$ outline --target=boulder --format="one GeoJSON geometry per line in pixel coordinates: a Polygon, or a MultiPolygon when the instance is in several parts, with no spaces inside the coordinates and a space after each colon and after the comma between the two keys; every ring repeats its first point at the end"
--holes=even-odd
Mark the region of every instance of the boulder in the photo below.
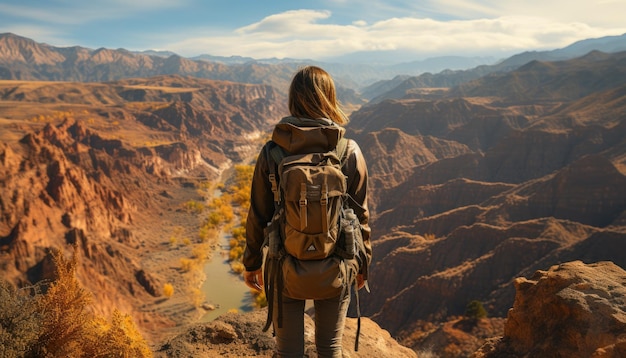
{"type": "Polygon", "coordinates": [[[496,338],[481,348],[473,357],[475,358],[502,357],[626,357],[626,271],[613,263],[608,261],[586,264],[581,261],[573,261],[553,266],[548,271],[538,271],[529,279],[521,278],[515,279],[516,294],[514,306],[509,311],[503,337],[496,338]]]}

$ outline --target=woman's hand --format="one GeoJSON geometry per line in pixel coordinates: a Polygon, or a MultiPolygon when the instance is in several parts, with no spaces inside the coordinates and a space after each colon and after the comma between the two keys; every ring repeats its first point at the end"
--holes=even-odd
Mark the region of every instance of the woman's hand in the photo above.
{"type": "Polygon", "coordinates": [[[264,283],[263,278],[263,274],[262,269],[259,269],[255,271],[244,271],[243,278],[244,276],[244,281],[247,286],[255,290],[259,291],[263,291],[263,287],[264,283]]]}
{"type": "Polygon", "coordinates": [[[358,286],[358,288],[359,290],[364,287],[365,283],[364,279],[363,274],[357,274],[356,279],[358,286]]]}

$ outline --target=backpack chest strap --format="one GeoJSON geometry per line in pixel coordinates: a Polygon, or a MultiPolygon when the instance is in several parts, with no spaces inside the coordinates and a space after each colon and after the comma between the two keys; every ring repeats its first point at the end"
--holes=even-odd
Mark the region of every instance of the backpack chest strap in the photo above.
{"type": "Polygon", "coordinates": [[[326,181],[324,181],[322,185],[321,192],[320,205],[321,209],[322,227],[324,233],[327,233],[329,224],[328,223],[329,217],[325,214],[327,213],[328,197],[328,186],[326,181]]]}
{"type": "Polygon", "coordinates": [[[300,198],[299,202],[300,210],[300,229],[301,231],[305,229],[308,225],[307,216],[307,185],[305,182],[301,183],[300,192],[300,198]]]}

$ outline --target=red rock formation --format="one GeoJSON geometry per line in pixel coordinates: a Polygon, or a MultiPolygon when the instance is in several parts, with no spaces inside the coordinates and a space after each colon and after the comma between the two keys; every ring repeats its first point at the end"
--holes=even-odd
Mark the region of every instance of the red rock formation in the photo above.
{"type": "Polygon", "coordinates": [[[438,325],[427,323],[420,327],[417,324],[415,330],[410,337],[402,339],[401,343],[413,349],[418,352],[418,357],[422,356],[422,352],[441,358],[467,357],[479,349],[484,344],[485,340],[501,335],[504,327],[505,319],[501,318],[487,318],[473,319],[465,317],[461,318],[455,318],[438,325]]]}
{"type": "MultiPolygon", "coordinates": [[[[189,312],[152,312],[144,307],[160,296],[170,266],[156,268],[144,258],[165,242],[171,233],[166,223],[181,224],[177,210],[182,202],[199,198],[192,185],[187,189],[188,181],[215,179],[230,162],[248,156],[257,149],[255,139],[276,120],[284,107],[269,87],[197,80],[176,77],[157,79],[170,83],[160,91],[145,84],[148,80],[137,80],[134,86],[150,88],[149,103],[140,102],[128,103],[119,93],[128,88],[128,84],[3,83],[0,91],[11,99],[16,109],[5,116],[11,119],[2,123],[2,142],[0,146],[0,253],[2,278],[20,286],[50,277],[51,264],[48,251],[54,248],[70,253],[75,245],[80,256],[77,276],[86,289],[96,296],[94,310],[106,314],[115,308],[132,315],[151,340],[168,333],[163,329],[189,319],[189,312]],[[42,126],[25,113],[37,113],[40,98],[51,97],[48,113],[61,107],[66,118],[61,124],[42,126]],[[166,123],[179,123],[175,133],[143,125],[136,117],[149,112],[166,123]],[[175,97],[171,103],[167,101],[167,93],[182,93],[186,90],[171,90],[178,81],[197,85],[188,91],[201,99],[191,97],[189,103],[175,97]],[[220,128],[215,134],[210,132],[208,123],[220,128]],[[69,95],[74,102],[60,105],[69,95]],[[24,117],[12,118],[16,113],[24,117]]],[[[187,215],[197,233],[197,218],[187,215]]]]}
{"type": "Polygon", "coordinates": [[[530,279],[520,278],[515,280],[516,293],[514,305],[508,314],[503,337],[492,341],[472,357],[479,358],[511,356],[520,357],[536,357],[555,356],[576,358],[591,357],[624,357],[626,353],[626,271],[611,262],[601,262],[593,264],[585,264],[579,260],[551,267],[548,271],[537,271],[530,279]]]}
{"type": "MultiPolygon", "coordinates": [[[[587,262],[609,261],[626,268],[625,234],[626,188],[626,123],[622,120],[625,106],[623,85],[604,80],[602,91],[567,103],[558,102],[577,91],[567,82],[559,101],[518,102],[496,97],[491,98],[394,100],[366,107],[353,115],[350,132],[361,143],[373,143],[367,138],[377,138],[379,144],[364,147],[365,157],[371,162],[374,256],[370,286],[375,294],[363,297],[363,311],[395,336],[408,337],[418,321],[447,322],[450,316],[461,315],[469,300],[481,300],[491,315],[503,317],[513,303],[515,291],[511,283],[514,277],[526,276],[560,262],[583,259],[587,262]],[[447,145],[412,147],[424,138],[434,138],[447,145]],[[426,147],[430,151],[418,161],[405,160],[407,154],[424,153],[426,147]],[[468,150],[464,152],[441,151],[460,145],[468,150]]],[[[623,62],[615,59],[601,62],[614,67],[592,70],[588,73],[623,73],[623,62]]],[[[589,66],[589,61],[565,66],[589,66]]]]}

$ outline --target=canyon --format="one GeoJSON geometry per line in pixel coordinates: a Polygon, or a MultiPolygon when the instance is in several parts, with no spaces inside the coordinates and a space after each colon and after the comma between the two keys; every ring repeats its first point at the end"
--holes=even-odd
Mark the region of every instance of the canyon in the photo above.
{"type": "MultiPolygon", "coordinates": [[[[417,353],[429,349],[441,357],[468,356],[490,341],[492,351],[524,350],[523,346],[546,344],[515,332],[512,317],[528,333],[528,322],[521,323],[519,309],[538,309],[522,305],[520,289],[531,290],[522,278],[537,279],[555,265],[594,265],[599,262],[612,262],[611,273],[626,267],[626,54],[593,51],[579,58],[549,62],[533,60],[511,69],[468,80],[456,86],[428,88],[413,76],[369,104],[354,91],[345,91],[343,101],[352,111],[346,135],[358,142],[369,166],[374,256],[369,284],[373,293],[361,295],[361,311],[368,319],[366,337],[388,336],[392,351],[366,350],[372,354],[411,354],[395,341],[417,353]],[[468,302],[481,301],[489,316],[471,325],[464,316],[468,302]],[[501,345],[517,338],[512,348],[501,345]]],[[[178,259],[191,251],[191,247],[172,248],[167,244],[173,232],[183,227],[181,236],[196,237],[201,219],[181,209],[184,203],[201,199],[197,191],[203,182],[223,182],[234,164],[252,162],[273,124],[287,113],[285,86],[293,67],[267,72],[266,79],[236,82],[177,74],[127,78],[95,82],[57,81],[62,78],[16,78],[22,65],[4,56],[2,65],[13,70],[0,81],[0,269],[3,278],[20,287],[51,277],[50,248],[79,248],[78,278],[96,298],[96,310],[107,314],[115,307],[131,314],[154,348],[174,357],[194,329],[219,350],[222,338],[234,342],[242,336],[246,320],[258,323],[261,312],[221,317],[208,328],[185,328],[200,315],[188,296],[165,300],[161,292],[164,282],[182,282],[178,259]]],[[[109,51],[103,63],[149,69],[146,64],[124,64],[124,53],[109,51]]],[[[260,344],[258,355],[272,349],[267,337],[256,331],[251,337],[260,344]]],[[[54,74],[54,63],[39,63],[40,71],[54,74]]],[[[53,61],[58,54],[32,55],[33,59],[53,61]]],[[[623,301],[616,301],[614,310],[624,310],[623,301]]],[[[556,293],[540,291],[546,301],[556,293]]]]}
{"type": "MultiPolygon", "coordinates": [[[[423,98],[408,89],[404,98],[387,100],[375,105],[365,106],[352,114],[348,135],[357,139],[370,163],[371,180],[376,221],[373,229],[375,257],[371,285],[374,295],[363,300],[362,307],[369,316],[396,337],[412,337],[420,322],[447,321],[449,317],[462,316],[468,303],[473,300],[481,301],[491,316],[505,318],[514,301],[515,292],[512,277],[529,277],[536,271],[570,260],[610,261],[622,267],[626,264],[624,227],[626,198],[625,113],[625,53],[605,54],[593,52],[579,59],[549,63],[532,62],[513,71],[469,82],[445,92],[437,99],[423,98]]],[[[402,342],[419,349],[419,340],[399,338],[402,342]]]]}
{"type": "Polygon", "coordinates": [[[156,339],[170,328],[189,320],[189,314],[199,316],[188,298],[182,298],[181,309],[154,312],[163,301],[162,288],[166,282],[177,282],[180,289],[190,284],[182,283],[179,259],[190,255],[191,247],[171,248],[168,241],[175,232],[181,237],[197,238],[203,218],[189,214],[182,208],[186,202],[203,200],[197,192],[202,182],[217,182],[224,170],[250,156],[257,148],[256,144],[270,125],[266,118],[278,118],[286,100],[269,86],[240,84],[171,76],[106,84],[8,81],[0,81],[3,114],[0,179],[1,197],[0,247],[3,278],[21,286],[52,278],[53,269],[49,249],[78,247],[81,261],[76,275],[95,297],[97,312],[110,313],[115,307],[133,315],[150,337],[156,339]]]}

